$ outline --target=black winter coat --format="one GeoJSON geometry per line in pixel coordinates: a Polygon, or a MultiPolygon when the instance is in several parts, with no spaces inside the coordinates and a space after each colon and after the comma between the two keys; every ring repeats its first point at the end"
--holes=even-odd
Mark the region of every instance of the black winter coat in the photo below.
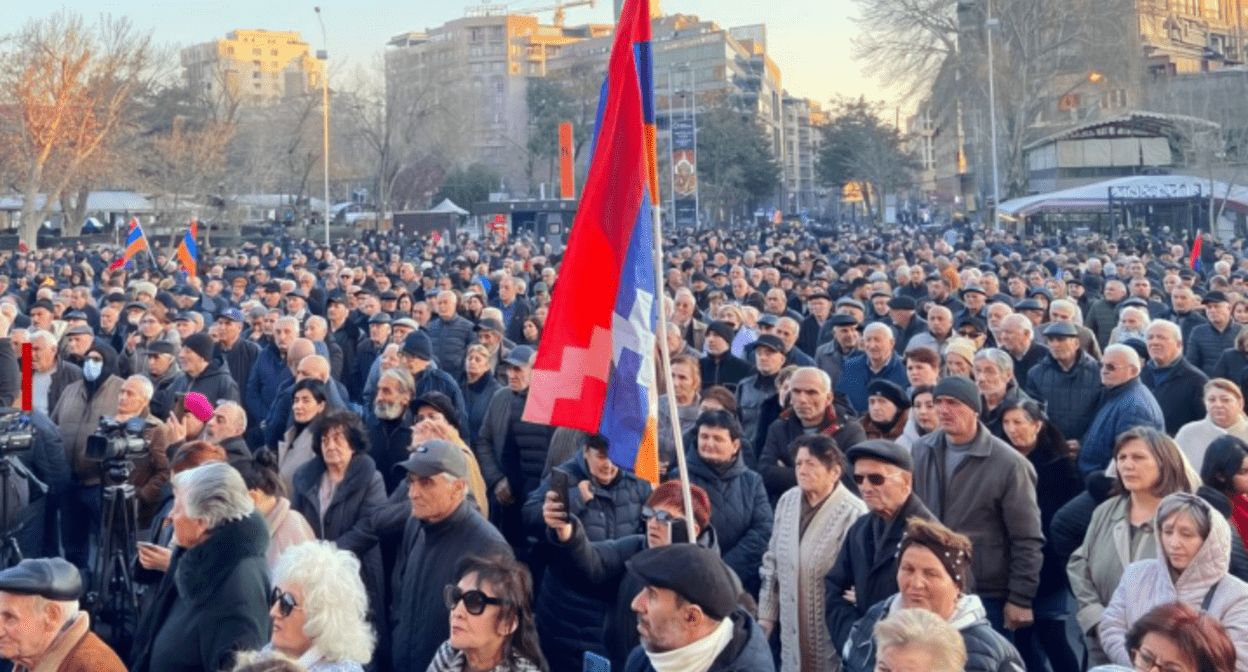
{"type": "Polygon", "coordinates": [[[471,321],[457,314],[450,320],[446,320],[436,315],[426,324],[425,329],[431,341],[435,357],[439,368],[449,374],[453,380],[459,377],[463,372],[467,347],[478,341],[471,321]]]}
{"type": "MultiPolygon", "coordinates": [[[[631,607],[632,600],[645,586],[635,573],[627,571],[626,562],[648,547],[645,533],[591,543],[579,521],[572,516],[573,534],[567,543],[559,544],[551,531],[545,536],[556,549],[551,558],[551,570],[577,577],[602,589],[610,602],[603,624],[605,647],[613,669],[623,669],[630,653],[639,641],[636,625],[636,616],[631,607]]],[[[698,545],[720,553],[713,527],[707,527],[697,538],[698,545]]]]}
{"type": "Polygon", "coordinates": [[[726,352],[717,359],[709,355],[702,357],[699,362],[702,385],[702,390],[717,385],[724,386],[734,391],[738,383],[748,376],[754,373],[754,368],[742,359],[736,357],[729,352],[726,352]]]}
{"type": "Polygon", "coordinates": [[[247,517],[221,525],[205,540],[192,548],[175,550],[170,567],[158,588],[148,611],[143,613],[138,623],[129,669],[135,672],[214,672],[231,668],[234,654],[239,651],[258,649],[270,639],[269,596],[270,585],[265,554],[269,541],[269,526],[257,511],[247,517]]]}
{"type": "MultiPolygon", "coordinates": [[[[553,564],[547,566],[539,591],[534,613],[543,649],[552,670],[579,669],[585,650],[605,656],[603,624],[616,596],[613,590],[588,580],[582,572],[568,572],[553,564]]],[[[650,493],[650,484],[621,469],[616,480],[605,488],[592,480],[582,453],[557,468],[569,474],[569,489],[565,494],[571,513],[576,517],[590,542],[623,538],[641,531],[641,511],[650,493]],[[578,482],[590,480],[593,498],[587,502],[582,500],[578,482]]],[[[541,509],[550,482],[548,477],[531,493],[523,508],[526,529],[532,537],[545,538],[541,509]]]]}
{"type": "MultiPolygon", "coordinates": [[[[766,440],[757,461],[757,470],[763,478],[770,501],[773,505],[783,493],[797,485],[794,463],[790,448],[793,441],[804,434],[802,422],[791,409],[783,412],[767,429],[766,440]]],[[[827,416],[820,426],[820,433],[828,434],[833,424],[839,425],[831,434],[842,454],[868,438],[858,420],[844,417],[830,406],[827,416]]],[[[847,469],[843,479],[850,491],[857,494],[857,486],[852,483],[852,474],[847,469]]]]}
{"type": "MultiPolygon", "coordinates": [[[[733,635],[728,645],[708,668],[707,672],[774,672],[775,668],[770,648],[766,638],[761,629],[750,615],[742,609],[738,609],[728,616],[733,622],[733,635]]],[[[638,646],[630,655],[624,668],[625,672],[655,672],[643,648],[638,646]]]]}
{"type": "Polygon", "coordinates": [[[299,512],[307,520],[318,539],[334,542],[339,548],[353,552],[361,564],[361,578],[368,594],[371,621],[376,627],[385,623],[384,571],[377,536],[372,527],[372,515],[386,500],[385,486],[372,458],[363,453],[352,455],[343,479],[322,516],[319,493],[326,467],[322,459],[318,456],[295,471],[291,496],[291,510],[299,512]]]}
{"type": "Polygon", "coordinates": [[[887,524],[878,516],[872,513],[860,517],[848,530],[836,562],[825,578],[825,614],[832,641],[839,652],[849,636],[853,624],[864,615],[869,607],[898,592],[897,576],[897,551],[908,521],[913,517],[934,521],[934,516],[912,492],[908,499],[887,524]],[[848,602],[842,595],[849,589],[855,589],[856,604],[848,602]]]}
{"type": "Polygon", "coordinates": [[[404,409],[404,414],[395,420],[384,420],[374,417],[368,422],[370,444],[368,452],[383,480],[387,494],[393,491],[407,478],[402,470],[397,470],[393,467],[408,458],[411,441],[411,430],[413,419],[410,409],[404,409]]]}
{"type": "Polygon", "coordinates": [[[226,368],[214,361],[209,363],[206,369],[197,377],[192,379],[189,374],[185,372],[172,384],[171,388],[174,394],[196,392],[202,394],[214,407],[224,400],[241,402],[241,396],[237,384],[226,368]]]}
{"type": "Polygon", "coordinates": [[[427,669],[439,646],[449,638],[449,613],[444,602],[443,587],[456,581],[456,563],[467,555],[512,557],[512,551],[500,533],[465,500],[454,513],[437,523],[426,524],[414,519],[408,519],[391,583],[393,598],[388,620],[393,634],[391,646],[393,669],[399,672],[418,672],[427,669]]]}
{"type": "Polygon", "coordinates": [[[1037,596],[1049,595],[1069,590],[1069,582],[1066,567],[1069,556],[1060,554],[1050,531],[1051,520],[1061,508],[1084,490],[1084,483],[1075,461],[1067,456],[1066,445],[1039,445],[1027,456],[1037,473],[1036,491],[1045,543],[1042,550],[1043,559],[1037,596]]]}
{"type": "Polygon", "coordinates": [[[1186,358],[1198,369],[1208,375],[1212,375],[1218,361],[1226,350],[1234,348],[1235,339],[1243,327],[1232,320],[1222,332],[1218,332],[1211,323],[1202,324],[1192,329],[1189,339],[1184,346],[1186,358]]]}
{"type": "Polygon", "coordinates": [[[1168,375],[1159,376],[1157,367],[1151,361],[1144,366],[1139,378],[1142,384],[1151,391],[1162,411],[1165,421],[1165,432],[1173,437],[1183,425],[1202,419],[1207,415],[1203,400],[1205,384],[1209,377],[1184,357],[1180,358],[1170,365],[1168,375]]]}
{"type": "MultiPolygon", "coordinates": [[[[766,551],[773,527],[773,511],[761,476],[746,467],[739,454],[722,473],[706,462],[695,448],[687,452],[687,464],[690,483],[705,489],[711,504],[711,524],[715,529],[725,563],[735,571],[746,590],[756,595],[760,586],[759,569],[763,555],[766,551]]],[[[674,478],[677,472],[669,472],[669,478],[674,478]]]]}

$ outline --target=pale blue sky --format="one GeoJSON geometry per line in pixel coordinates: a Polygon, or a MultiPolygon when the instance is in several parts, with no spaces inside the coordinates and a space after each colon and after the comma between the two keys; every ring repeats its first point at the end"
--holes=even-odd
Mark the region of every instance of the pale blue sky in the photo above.
{"type": "MultiPolygon", "coordinates": [[[[300,31],[315,48],[320,48],[320,31],[313,8],[319,3],[325,15],[331,61],[345,57],[350,63],[330,68],[334,76],[346,76],[356,64],[367,65],[373,54],[380,52],[389,38],[403,32],[437,26],[462,15],[469,0],[418,0],[407,3],[361,0],[64,0],[60,5],[93,19],[103,12],[129,16],[140,28],[152,28],[158,41],[187,45],[217,38],[236,28],[300,31]]],[[[769,52],[782,69],[785,88],[794,94],[825,102],[836,93],[880,99],[892,98],[876,79],[863,75],[861,65],[850,61],[850,40],[857,29],[851,18],[857,10],[852,0],[666,0],[664,12],[694,14],[727,27],[758,23],[767,23],[769,52]]],[[[612,21],[612,0],[597,0],[595,7],[568,8],[566,24],[612,21]]],[[[20,9],[0,12],[0,34],[8,34],[39,12],[52,12],[55,5],[38,7],[35,3],[23,3],[20,9]]],[[[510,5],[519,9],[554,5],[553,0],[518,0],[510,5]]],[[[540,14],[543,23],[551,22],[551,12],[540,14]]]]}

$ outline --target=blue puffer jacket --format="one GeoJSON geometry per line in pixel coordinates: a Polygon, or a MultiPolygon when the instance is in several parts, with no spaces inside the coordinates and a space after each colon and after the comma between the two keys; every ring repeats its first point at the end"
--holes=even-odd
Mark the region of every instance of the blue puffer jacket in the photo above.
{"type": "Polygon", "coordinates": [[[1080,352],[1079,357],[1069,371],[1063,370],[1059,362],[1050,354],[1036,364],[1028,373],[1024,390],[1031,397],[1046,404],[1048,415],[1067,439],[1081,440],[1095,416],[1103,387],[1098,362],[1085,352],[1080,352]]]}
{"type": "MultiPolygon", "coordinates": [[[[961,633],[967,652],[967,662],[964,668],[965,672],[1024,672],[1025,668],[1020,655],[1013,645],[989,625],[983,606],[978,596],[970,595],[959,598],[954,614],[948,621],[961,633]]],[[[875,669],[876,652],[873,634],[875,625],[891,614],[893,602],[900,597],[894,596],[873,605],[862,619],[855,623],[842,653],[842,672],[870,672],[875,669]]]]}
{"type": "MultiPolygon", "coordinates": [[[[585,650],[606,656],[603,625],[616,597],[614,586],[597,585],[579,572],[569,572],[552,563],[546,569],[536,602],[535,615],[543,650],[552,670],[579,670],[585,650]]],[[[583,452],[556,468],[569,475],[569,487],[565,495],[571,511],[581,524],[590,542],[618,539],[641,532],[641,511],[650,493],[650,484],[623,470],[609,486],[599,486],[590,476],[583,452]],[[583,500],[578,483],[586,480],[590,481],[593,497],[587,502],[583,500]]],[[[546,538],[541,506],[551,482],[548,477],[531,493],[522,510],[528,533],[536,538],[546,538]]]]}
{"type": "Polygon", "coordinates": [[[467,347],[477,341],[472,322],[457,314],[452,320],[445,320],[438,316],[430,320],[425,327],[433,347],[433,351],[439,368],[451,375],[452,380],[457,379],[463,372],[467,347]]]}
{"type": "MultiPolygon", "coordinates": [[[[695,447],[687,452],[687,459],[690,483],[700,486],[707,492],[712,512],[711,523],[717,533],[723,559],[737,574],[746,590],[756,596],[760,586],[759,568],[771,535],[773,524],[773,512],[761,476],[746,467],[739,454],[722,473],[703,460],[695,447]]],[[[678,471],[672,470],[668,478],[678,478],[678,471]]]]}

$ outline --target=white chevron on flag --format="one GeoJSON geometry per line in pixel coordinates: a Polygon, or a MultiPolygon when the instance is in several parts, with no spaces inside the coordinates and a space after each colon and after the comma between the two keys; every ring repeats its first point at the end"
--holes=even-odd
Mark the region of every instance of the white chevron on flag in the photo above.
{"type": "Polygon", "coordinates": [[[594,327],[589,348],[565,347],[560,358],[560,369],[556,371],[533,370],[530,388],[540,386],[544,389],[558,391],[552,396],[529,394],[523,417],[525,421],[549,424],[553,415],[555,403],[561,399],[578,399],[581,395],[586,378],[594,378],[606,384],[610,368],[612,333],[600,327],[594,327]]]}

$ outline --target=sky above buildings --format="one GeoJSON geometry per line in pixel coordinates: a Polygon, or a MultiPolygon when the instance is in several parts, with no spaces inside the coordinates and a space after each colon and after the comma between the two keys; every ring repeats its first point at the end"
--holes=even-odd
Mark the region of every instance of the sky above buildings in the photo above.
{"type": "MultiPolygon", "coordinates": [[[[27,3],[16,11],[0,12],[0,35],[13,32],[29,19],[43,16],[58,5],[93,19],[104,13],[129,16],[138,28],[154,30],[157,41],[184,46],[219,38],[234,29],[298,30],[315,48],[321,48],[321,31],[312,7],[321,4],[331,59],[331,78],[350,78],[358,67],[369,67],[390,37],[408,31],[434,27],[463,15],[466,7],[479,3],[462,0],[412,0],[408,2],[369,0],[63,0],[50,7],[27,3]]],[[[898,97],[875,78],[862,73],[863,65],[850,61],[850,40],[858,29],[851,19],[857,11],[853,0],[663,0],[663,12],[693,14],[729,27],[766,22],[768,49],[783,72],[783,84],[790,93],[826,103],[834,94],[853,96],[864,95],[873,100],[889,100],[898,97]]],[[[566,25],[612,21],[612,0],[596,0],[595,6],[566,9],[566,25]]],[[[554,0],[519,0],[507,4],[516,10],[554,5],[554,0]]],[[[552,21],[552,12],[537,14],[544,24],[552,21]]]]}

